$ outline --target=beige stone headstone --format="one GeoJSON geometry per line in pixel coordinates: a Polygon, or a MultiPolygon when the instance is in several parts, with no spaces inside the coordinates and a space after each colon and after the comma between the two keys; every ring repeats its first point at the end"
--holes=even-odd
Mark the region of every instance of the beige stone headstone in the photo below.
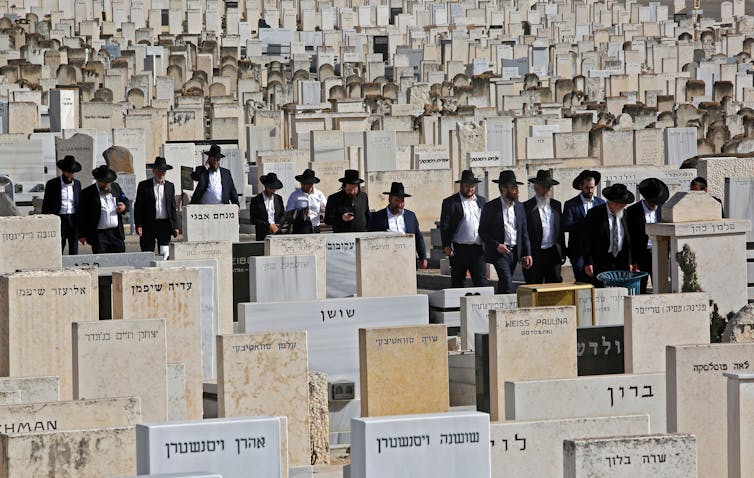
{"type": "Polygon", "coordinates": [[[268,416],[286,416],[288,425],[288,449],[291,466],[302,466],[311,464],[311,451],[309,415],[309,385],[306,331],[226,335],[217,337],[218,363],[217,395],[218,403],[218,417],[268,416]]]}
{"type": "Polygon", "coordinates": [[[166,324],[167,346],[167,360],[171,363],[185,363],[186,419],[201,419],[203,415],[202,408],[202,377],[200,287],[199,270],[192,268],[173,268],[171,269],[135,269],[113,273],[112,291],[113,319],[145,319],[164,318],[166,324]]]}
{"type": "Polygon", "coordinates": [[[361,417],[416,414],[421,413],[444,413],[449,411],[449,392],[447,338],[447,330],[445,325],[413,326],[359,329],[359,350],[361,397],[361,417]]]}
{"type": "Polygon", "coordinates": [[[58,477],[79,477],[83,478],[109,476],[134,475],[136,468],[136,449],[135,430],[133,426],[125,427],[88,429],[42,433],[19,436],[0,435],[0,478],[53,476],[58,477]]]}
{"type": "Polygon", "coordinates": [[[407,234],[398,236],[380,236],[356,237],[356,261],[357,295],[361,297],[393,296],[397,295],[416,294],[417,289],[416,266],[416,248],[413,234],[407,234]]]}
{"type": "MultiPolygon", "coordinates": [[[[745,478],[754,475],[754,418],[754,380],[754,374],[730,372],[724,374],[727,379],[726,387],[727,391],[727,446],[728,478],[745,478]]],[[[724,476],[718,472],[715,476],[724,476]]],[[[723,416],[718,419],[724,420],[723,416]]]]}
{"type": "Polygon", "coordinates": [[[186,420],[186,413],[187,409],[186,402],[186,392],[185,365],[182,363],[167,363],[168,381],[168,421],[177,421],[186,420]]]}
{"type": "Polygon", "coordinates": [[[77,322],[73,324],[73,379],[74,399],[136,396],[141,398],[142,414],[146,422],[163,422],[167,420],[167,377],[165,319],[144,319],[142,320],[77,322]]]}
{"type": "Polygon", "coordinates": [[[60,220],[58,216],[52,215],[35,215],[31,216],[18,216],[0,217],[0,273],[34,269],[50,269],[62,267],[62,253],[60,245],[60,220]]]}
{"type": "Polygon", "coordinates": [[[664,372],[666,365],[665,347],[670,345],[703,344],[709,343],[709,296],[705,293],[680,293],[678,294],[661,294],[626,296],[624,300],[624,353],[625,373],[645,373],[664,372]]]}
{"type": "Polygon", "coordinates": [[[231,242],[173,242],[170,246],[170,259],[179,260],[210,259],[218,259],[217,275],[218,279],[217,289],[219,293],[218,324],[218,334],[233,334],[233,258],[231,242]]]}
{"type": "Polygon", "coordinates": [[[576,332],[577,326],[576,309],[573,305],[565,307],[540,307],[490,311],[489,365],[490,375],[490,416],[492,421],[505,420],[505,382],[517,380],[577,377],[577,367],[576,332]]]}
{"type": "Polygon", "coordinates": [[[671,223],[695,222],[706,221],[722,221],[722,208],[720,203],[713,198],[710,194],[700,191],[688,191],[686,192],[679,192],[674,195],[662,206],[661,213],[662,222],[671,223]]]}
{"type": "Polygon", "coordinates": [[[233,204],[214,204],[210,205],[195,204],[185,206],[182,211],[182,232],[184,240],[188,242],[221,241],[239,242],[239,214],[238,207],[233,204]]]}
{"type": "Polygon", "coordinates": [[[19,403],[31,403],[57,401],[60,400],[60,386],[58,377],[48,376],[42,376],[38,377],[22,377],[18,378],[4,377],[0,378],[0,390],[7,391],[16,391],[19,395],[19,403]]]}
{"type": "Polygon", "coordinates": [[[326,236],[318,234],[291,234],[293,235],[271,236],[265,237],[265,256],[314,255],[316,260],[317,282],[317,293],[319,299],[325,299],[327,283],[326,278],[326,236]]]}
{"type": "MultiPolygon", "coordinates": [[[[93,294],[91,289],[92,277],[88,271],[73,270],[17,272],[0,277],[0,376],[23,377],[41,375],[51,375],[60,377],[60,396],[63,400],[72,398],[72,356],[71,323],[76,320],[96,320],[92,315],[98,297],[93,294]]],[[[59,250],[59,243],[54,246],[59,250]]]]}

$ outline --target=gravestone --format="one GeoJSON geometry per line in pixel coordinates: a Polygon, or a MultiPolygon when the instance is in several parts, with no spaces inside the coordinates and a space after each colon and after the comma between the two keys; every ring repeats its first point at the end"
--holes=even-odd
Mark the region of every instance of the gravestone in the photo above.
{"type": "Polygon", "coordinates": [[[326,291],[326,251],[325,236],[314,234],[294,234],[296,235],[273,236],[268,236],[265,240],[265,256],[314,255],[316,264],[316,288],[319,299],[324,299],[326,291]]]}
{"type": "Polygon", "coordinates": [[[489,334],[489,311],[493,310],[510,309],[515,309],[517,306],[517,299],[516,294],[498,294],[494,295],[464,296],[459,298],[460,302],[460,328],[461,346],[463,350],[475,350],[474,340],[475,334],[489,334]]]}
{"type": "Polygon", "coordinates": [[[165,320],[148,319],[146,320],[73,322],[73,396],[75,400],[84,399],[131,396],[140,397],[142,415],[145,421],[167,421],[167,376],[165,320]]]}
{"type": "Polygon", "coordinates": [[[217,337],[218,364],[217,396],[219,417],[226,418],[249,416],[283,416],[287,418],[288,430],[288,454],[291,466],[302,466],[311,464],[311,452],[309,418],[308,364],[305,332],[269,332],[271,333],[226,335],[217,337]]]}
{"type": "MultiPolygon", "coordinates": [[[[725,177],[725,207],[726,217],[736,219],[749,219],[754,225],[754,202],[751,201],[754,196],[754,178],[748,177],[741,177],[729,178],[725,177]]],[[[754,242],[754,233],[751,229],[747,233],[747,242],[754,242]]],[[[749,281],[752,282],[751,275],[749,281]]]]}
{"type": "Polygon", "coordinates": [[[136,268],[143,267],[150,267],[154,261],[162,261],[162,256],[157,255],[153,252],[124,252],[122,253],[92,254],[68,255],[62,256],[62,265],[64,268],[77,267],[96,267],[101,268],[124,267],[132,267],[136,268]]]}
{"type": "Polygon", "coordinates": [[[364,131],[364,158],[366,171],[370,172],[385,171],[393,171],[398,169],[396,160],[397,154],[396,131],[364,131]]]}
{"type": "Polygon", "coordinates": [[[185,367],[186,412],[189,419],[202,418],[202,343],[200,289],[199,270],[191,268],[175,268],[170,270],[156,269],[135,269],[114,273],[112,290],[113,302],[113,319],[165,319],[167,342],[167,360],[171,363],[184,363],[185,367]]]}
{"type": "Polygon", "coordinates": [[[624,326],[591,326],[589,327],[578,327],[577,332],[577,352],[578,372],[579,376],[614,374],[624,373],[625,366],[624,349],[624,326]]]}
{"type": "Polygon", "coordinates": [[[40,377],[22,377],[18,378],[4,377],[0,377],[0,391],[10,391],[17,392],[19,397],[18,403],[33,403],[57,401],[60,400],[60,391],[59,378],[50,376],[46,377],[42,376],[40,377]]]}
{"type": "Polygon", "coordinates": [[[490,452],[490,424],[488,415],[479,412],[461,411],[463,412],[411,415],[388,417],[358,418],[352,420],[353,435],[350,474],[352,478],[390,477],[399,478],[426,476],[445,478],[460,476],[472,478],[491,477],[490,452]]]}
{"type": "Polygon", "coordinates": [[[739,478],[750,476],[754,468],[754,463],[752,451],[754,442],[752,438],[752,418],[754,408],[751,399],[754,386],[754,375],[750,373],[727,372],[723,374],[727,379],[727,448],[728,476],[739,478]]]}
{"type": "Polygon", "coordinates": [[[185,420],[187,415],[186,388],[186,382],[185,365],[182,363],[167,363],[168,381],[168,421],[174,421],[185,420]]]}
{"type": "Polygon", "coordinates": [[[41,269],[53,269],[61,267],[62,257],[60,237],[60,218],[54,215],[34,215],[32,216],[20,216],[0,217],[0,273],[13,272],[18,270],[41,269]]]}
{"type": "Polygon", "coordinates": [[[56,160],[61,160],[67,155],[73,155],[82,166],[82,171],[88,175],[94,169],[97,164],[94,151],[95,149],[94,138],[88,134],[80,133],[76,133],[66,139],[55,137],[56,160]]]}
{"type": "Polygon", "coordinates": [[[373,297],[416,293],[416,249],[414,237],[411,233],[400,236],[386,236],[356,237],[356,262],[357,294],[362,297],[373,297]]]}
{"type": "Polygon", "coordinates": [[[576,351],[574,345],[576,341],[576,311],[574,306],[566,307],[550,307],[522,308],[510,310],[490,310],[489,368],[490,384],[490,416],[493,421],[502,420],[505,414],[505,382],[512,380],[577,377],[576,351]]]}
{"type": "Polygon", "coordinates": [[[510,381],[505,383],[506,399],[506,420],[535,420],[557,418],[569,418],[614,415],[645,414],[650,415],[650,426],[653,433],[664,433],[666,429],[666,403],[665,374],[629,374],[582,377],[567,379],[510,381]]]}
{"type": "Polygon", "coordinates": [[[592,298],[587,295],[581,295],[577,297],[577,306],[579,309],[579,317],[580,321],[579,326],[583,327],[593,325],[589,319],[593,317],[594,325],[604,326],[609,325],[623,325],[624,321],[624,310],[623,301],[624,297],[628,295],[628,289],[619,287],[611,287],[607,288],[600,288],[594,289],[593,299],[594,305],[592,303],[592,298]]]}
{"type": "MultiPolygon", "coordinates": [[[[465,296],[494,295],[494,287],[463,287],[461,288],[452,288],[436,291],[429,294],[430,314],[430,323],[444,324],[449,327],[452,327],[451,331],[460,330],[461,321],[460,302],[460,297],[465,296]]],[[[456,334],[451,332],[451,336],[456,334]]]]}
{"type": "Polygon", "coordinates": [[[564,441],[564,478],[575,478],[593,476],[608,476],[617,478],[642,477],[685,478],[697,476],[696,443],[694,435],[674,434],[600,438],[585,438],[564,441]]]}
{"type": "Polygon", "coordinates": [[[666,364],[665,347],[669,345],[700,344],[709,343],[709,296],[705,293],[682,293],[678,294],[658,294],[634,296],[627,296],[624,301],[625,312],[624,343],[625,373],[643,373],[664,372],[666,364]]]}
{"type": "Polygon", "coordinates": [[[256,475],[275,478],[285,478],[288,469],[286,419],[278,417],[248,417],[229,419],[214,419],[166,424],[141,424],[136,426],[137,473],[144,474],[188,472],[194,470],[204,470],[226,476],[245,476],[253,469],[256,475]]]}
{"type": "Polygon", "coordinates": [[[667,128],[664,130],[665,134],[665,164],[672,166],[679,166],[686,160],[697,155],[697,128],[689,127],[681,128],[667,128]]]}
{"type": "Polygon", "coordinates": [[[411,326],[359,329],[359,349],[361,400],[361,417],[447,412],[449,407],[447,333],[445,325],[411,326]]]}
{"type": "MultiPolygon", "coordinates": [[[[60,398],[69,400],[72,396],[72,356],[71,323],[80,320],[96,320],[96,296],[92,290],[92,277],[89,272],[80,270],[21,272],[0,276],[0,328],[3,332],[0,336],[0,376],[21,377],[40,375],[51,375],[60,377],[60,398]]],[[[54,246],[59,250],[59,243],[54,246]]]]}
{"type": "Polygon", "coordinates": [[[341,233],[325,235],[326,251],[326,262],[327,266],[326,277],[327,288],[326,293],[327,298],[340,298],[357,296],[356,279],[356,237],[384,236],[395,235],[395,233],[382,232],[364,233],[341,233]]]}
{"type": "Polygon", "coordinates": [[[238,207],[234,204],[192,205],[184,206],[182,214],[182,234],[185,242],[221,241],[239,242],[239,214],[238,207]]]}
{"type": "Polygon", "coordinates": [[[251,302],[279,302],[291,300],[317,300],[317,275],[316,255],[287,255],[285,256],[272,256],[250,257],[251,263],[249,267],[249,281],[250,289],[249,298],[251,302]]]}
{"type": "Polygon", "coordinates": [[[232,246],[232,261],[233,271],[232,275],[233,287],[233,320],[237,323],[238,303],[250,302],[249,271],[249,267],[252,257],[264,255],[264,242],[260,241],[258,242],[248,242],[234,243],[232,246]]]}

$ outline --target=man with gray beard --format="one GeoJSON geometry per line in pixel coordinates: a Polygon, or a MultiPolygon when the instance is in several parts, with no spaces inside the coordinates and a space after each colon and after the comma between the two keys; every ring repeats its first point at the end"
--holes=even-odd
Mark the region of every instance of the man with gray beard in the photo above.
{"type": "Polygon", "coordinates": [[[523,204],[526,212],[528,233],[532,251],[533,264],[531,268],[522,270],[527,284],[562,283],[561,266],[565,260],[565,235],[561,227],[562,213],[562,207],[560,202],[551,198],[552,186],[560,184],[553,178],[550,170],[539,170],[536,177],[528,179],[533,186],[536,195],[523,204]]]}

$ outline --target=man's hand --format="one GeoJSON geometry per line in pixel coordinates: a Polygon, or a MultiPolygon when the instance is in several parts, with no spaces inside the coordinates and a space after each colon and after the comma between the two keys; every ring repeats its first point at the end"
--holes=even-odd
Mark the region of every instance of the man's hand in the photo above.
{"type": "Polygon", "coordinates": [[[349,222],[353,221],[354,217],[353,213],[344,213],[342,216],[342,220],[345,222],[349,222]]]}
{"type": "Polygon", "coordinates": [[[141,237],[143,233],[143,228],[141,226],[137,226],[136,229],[136,234],[141,237]]]}
{"type": "Polygon", "coordinates": [[[639,272],[640,270],[639,265],[637,264],[630,264],[629,267],[629,272],[639,272]]]}
{"type": "Polygon", "coordinates": [[[533,260],[532,256],[524,256],[521,260],[522,265],[524,269],[530,269],[533,264],[533,260]]]}
{"type": "Polygon", "coordinates": [[[122,202],[118,202],[117,205],[116,209],[116,213],[121,214],[122,214],[126,211],[126,207],[124,203],[122,202]]]}
{"type": "Polygon", "coordinates": [[[451,247],[449,246],[447,246],[443,248],[443,252],[447,257],[453,256],[453,251],[451,247]]]}
{"type": "Polygon", "coordinates": [[[418,260],[417,259],[417,264],[420,269],[427,269],[428,265],[428,261],[426,259],[420,260],[422,259],[418,260]]]}
{"type": "Polygon", "coordinates": [[[179,229],[174,229],[173,234],[174,237],[177,237],[178,236],[180,232],[179,229]]]}
{"type": "Polygon", "coordinates": [[[506,255],[511,253],[511,251],[506,245],[501,243],[501,244],[497,246],[497,251],[502,254],[504,254],[506,255]]]}
{"type": "Polygon", "coordinates": [[[269,232],[272,234],[277,234],[277,233],[279,230],[279,226],[276,224],[270,224],[269,227],[269,232]]]}
{"type": "Polygon", "coordinates": [[[81,245],[85,245],[87,242],[87,238],[85,237],[80,237],[79,241],[81,245]]]}
{"type": "Polygon", "coordinates": [[[584,268],[584,273],[589,277],[593,277],[594,275],[594,270],[592,265],[585,265],[584,268]]]}

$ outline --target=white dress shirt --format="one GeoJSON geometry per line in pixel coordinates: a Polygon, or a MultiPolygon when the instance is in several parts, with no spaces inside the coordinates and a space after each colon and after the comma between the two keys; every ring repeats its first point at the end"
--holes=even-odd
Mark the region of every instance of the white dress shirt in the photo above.
{"type": "Polygon", "coordinates": [[[622,225],[621,220],[616,217],[608,208],[607,211],[608,215],[609,233],[609,247],[608,252],[612,254],[615,252],[619,253],[622,250],[624,237],[623,236],[623,229],[622,225]],[[618,250],[616,251],[613,250],[613,243],[612,239],[613,235],[614,221],[618,229],[618,250]]]}
{"type": "Polygon", "coordinates": [[[516,246],[517,244],[516,215],[515,217],[515,202],[511,202],[509,207],[501,196],[500,200],[502,204],[502,211],[505,234],[505,244],[508,246],[516,246]]]}
{"type": "Polygon", "coordinates": [[[275,224],[275,197],[274,193],[269,199],[264,192],[262,194],[268,218],[268,224],[275,224]]]}
{"type": "MultiPolygon", "coordinates": [[[[645,218],[646,224],[653,224],[657,222],[657,207],[651,211],[648,207],[645,200],[642,200],[642,204],[645,218]]],[[[649,239],[647,245],[647,249],[652,249],[653,244],[651,239],[649,239]]]]}
{"type": "Polygon", "coordinates": [[[220,204],[222,200],[222,186],[220,169],[216,171],[209,171],[209,182],[208,187],[202,199],[202,204],[220,204]]]}
{"type": "Polygon", "coordinates": [[[111,192],[104,193],[98,186],[98,190],[100,194],[101,212],[98,224],[98,230],[110,229],[118,227],[117,201],[111,192]]]}
{"type": "Polygon", "coordinates": [[[578,196],[580,196],[585,213],[586,214],[593,206],[594,208],[594,199],[593,197],[588,199],[581,194],[578,196]]]}
{"type": "Polygon", "coordinates": [[[453,242],[461,244],[481,244],[481,240],[478,235],[479,223],[481,212],[475,195],[468,199],[459,193],[464,214],[464,218],[460,222],[456,231],[453,237],[453,242]]]}
{"type": "Polygon", "coordinates": [[[537,206],[542,226],[542,236],[541,249],[547,249],[554,246],[554,220],[552,208],[549,202],[545,204],[540,204],[539,201],[537,206]]]}
{"type": "Polygon", "coordinates": [[[286,206],[286,211],[292,211],[302,207],[308,207],[309,211],[308,215],[313,227],[320,226],[320,217],[324,215],[326,206],[327,198],[320,190],[313,188],[312,193],[305,193],[300,188],[296,188],[288,198],[286,206]],[[307,206],[302,205],[307,204],[307,206]]]}
{"type": "Polygon", "coordinates": [[[399,214],[395,215],[390,211],[390,208],[386,208],[387,213],[388,225],[388,230],[392,232],[401,233],[406,233],[406,230],[404,216],[404,209],[399,214]]]}
{"type": "Polygon", "coordinates": [[[164,188],[164,180],[162,183],[158,183],[156,179],[153,179],[153,184],[155,200],[155,215],[156,219],[168,219],[164,188]]]}
{"type": "Polygon", "coordinates": [[[75,214],[76,210],[74,202],[74,196],[73,181],[69,184],[65,183],[61,177],[60,181],[61,185],[61,208],[58,214],[75,214]]]}

